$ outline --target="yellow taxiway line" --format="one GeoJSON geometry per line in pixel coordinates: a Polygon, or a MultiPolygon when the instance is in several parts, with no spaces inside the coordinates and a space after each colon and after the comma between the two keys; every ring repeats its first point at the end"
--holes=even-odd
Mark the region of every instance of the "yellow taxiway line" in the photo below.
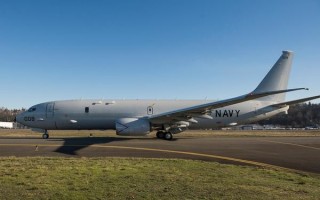
{"type": "Polygon", "coordinates": [[[310,149],[319,150],[320,150],[320,148],[309,146],[303,145],[292,143],[283,142],[268,140],[263,139],[259,139],[259,141],[262,141],[272,143],[284,144],[287,145],[306,148],[310,149]]]}
{"type": "MultiPolygon", "coordinates": [[[[184,151],[169,150],[161,149],[148,148],[138,147],[120,146],[104,145],[90,145],[88,146],[99,148],[106,148],[125,149],[138,150],[147,151],[160,152],[167,153],[171,153],[187,155],[188,155],[211,158],[229,161],[235,162],[252,165],[262,167],[274,169],[278,170],[282,170],[294,172],[303,173],[303,171],[287,168],[269,164],[260,162],[247,160],[236,158],[229,157],[210,154],[199,153],[184,151]]],[[[32,147],[36,148],[36,151],[39,151],[38,147],[62,147],[60,146],[67,147],[85,147],[89,145],[66,145],[44,144],[0,144],[0,146],[25,146],[32,147]]]]}

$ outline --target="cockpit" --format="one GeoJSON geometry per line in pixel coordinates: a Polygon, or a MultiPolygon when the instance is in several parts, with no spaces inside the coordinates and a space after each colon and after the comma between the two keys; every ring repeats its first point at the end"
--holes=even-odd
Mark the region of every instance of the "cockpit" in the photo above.
{"type": "Polygon", "coordinates": [[[24,125],[31,127],[37,127],[40,122],[40,124],[42,123],[43,125],[43,122],[46,116],[45,109],[47,105],[47,103],[42,103],[44,104],[39,104],[32,106],[24,112],[23,112],[16,116],[16,121],[24,125]]]}
{"type": "Polygon", "coordinates": [[[28,112],[32,112],[36,111],[36,107],[32,107],[28,109],[28,112]]]}

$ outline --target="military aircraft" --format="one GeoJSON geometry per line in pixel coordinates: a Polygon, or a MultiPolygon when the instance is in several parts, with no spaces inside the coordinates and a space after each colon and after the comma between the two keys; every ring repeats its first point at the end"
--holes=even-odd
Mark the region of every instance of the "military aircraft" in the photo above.
{"type": "Polygon", "coordinates": [[[171,140],[174,134],[180,133],[188,129],[206,129],[232,126],[254,122],[271,117],[277,114],[284,113],[288,111],[290,105],[308,101],[313,99],[320,98],[320,95],[291,101],[285,101],[285,93],[300,90],[305,90],[308,88],[303,88],[287,89],[289,74],[291,70],[293,55],[292,51],[283,51],[280,57],[255,90],[247,94],[233,98],[218,101],[202,100],[118,100],[114,99],[104,100],[69,100],[48,102],[35,105],[26,111],[20,114],[16,117],[16,121],[26,126],[41,130],[44,139],[49,138],[48,130],[105,130],[109,129],[116,130],[117,135],[126,136],[137,136],[146,135],[153,131],[157,131],[156,137],[164,139],[171,140]]]}

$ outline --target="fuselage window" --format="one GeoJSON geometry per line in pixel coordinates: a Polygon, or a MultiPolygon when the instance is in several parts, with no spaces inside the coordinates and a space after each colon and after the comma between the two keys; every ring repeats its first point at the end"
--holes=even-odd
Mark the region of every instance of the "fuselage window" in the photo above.
{"type": "Polygon", "coordinates": [[[89,107],[85,107],[85,113],[89,113],[89,107]]]}

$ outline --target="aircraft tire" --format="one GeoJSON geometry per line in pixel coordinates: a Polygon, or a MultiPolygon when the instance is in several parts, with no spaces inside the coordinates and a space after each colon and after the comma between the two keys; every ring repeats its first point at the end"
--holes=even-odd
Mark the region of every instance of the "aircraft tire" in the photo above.
{"type": "Polygon", "coordinates": [[[49,134],[46,133],[42,135],[43,140],[44,139],[48,139],[49,138],[49,134]]]}
{"type": "Polygon", "coordinates": [[[173,138],[172,133],[168,132],[166,132],[164,136],[164,139],[167,140],[172,140],[173,138]]]}
{"type": "Polygon", "coordinates": [[[164,137],[164,132],[160,131],[159,130],[156,134],[157,138],[159,139],[163,139],[164,137]]]}

